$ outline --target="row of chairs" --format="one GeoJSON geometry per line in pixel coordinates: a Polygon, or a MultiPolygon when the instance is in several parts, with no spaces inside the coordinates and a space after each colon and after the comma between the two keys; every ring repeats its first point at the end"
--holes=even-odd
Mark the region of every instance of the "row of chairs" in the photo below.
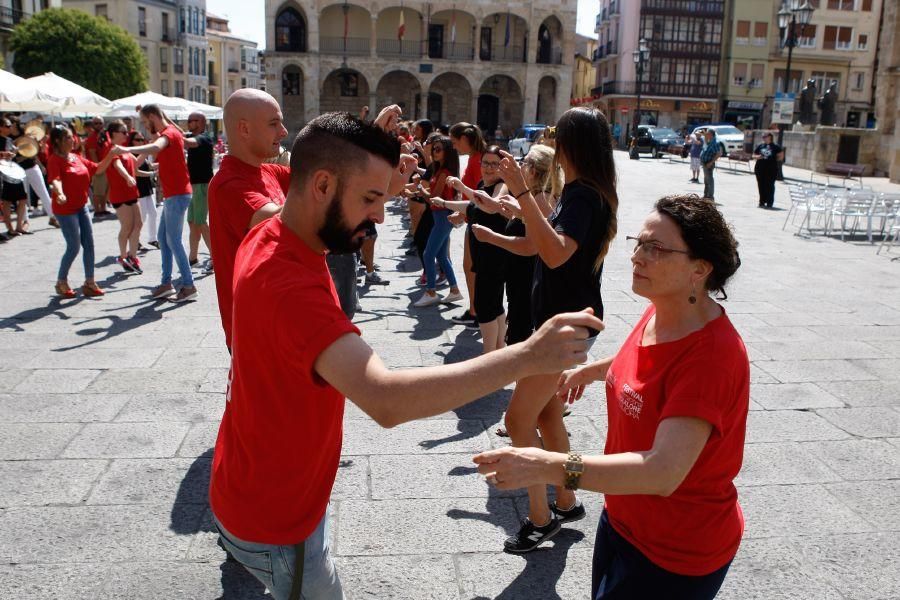
{"type": "Polygon", "coordinates": [[[874,236],[877,230],[882,240],[878,250],[879,255],[886,246],[890,250],[900,235],[900,193],[878,193],[869,189],[855,190],[828,187],[815,184],[789,185],[791,204],[783,226],[783,231],[789,223],[797,227],[799,234],[805,230],[810,234],[814,234],[813,227],[819,228],[823,235],[830,235],[839,229],[842,241],[846,235],[853,236],[865,225],[865,233],[869,242],[874,244],[874,236]],[[803,218],[798,227],[796,221],[801,214],[803,218]]]}

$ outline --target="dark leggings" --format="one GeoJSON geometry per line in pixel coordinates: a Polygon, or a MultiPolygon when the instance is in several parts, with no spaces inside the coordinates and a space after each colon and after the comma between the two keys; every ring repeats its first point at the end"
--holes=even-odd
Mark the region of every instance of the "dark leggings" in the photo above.
{"type": "Polygon", "coordinates": [[[777,170],[776,166],[769,168],[762,166],[758,166],[756,172],[756,177],[758,185],[759,197],[759,205],[762,206],[772,207],[774,205],[775,185],[777,170]]]}
{"type": "Polygon", "coordinates": [[[732,562],[705,576],[690,576],[673,573],[656,565],[612,528],[605,509],[601,515],[596,537],[593,559],[591,599],[596,600],[621,600],[665,598],[669,600],[713,600],[718,592],[732,562]]]}
{"type": "Polygon", "coordinates": [[[434,218],[431,210],[428,207],[420,219],[414,234],[413,241],[420,259],[424,266],[424,252],[432,229],[434,225],[434,218]]]}

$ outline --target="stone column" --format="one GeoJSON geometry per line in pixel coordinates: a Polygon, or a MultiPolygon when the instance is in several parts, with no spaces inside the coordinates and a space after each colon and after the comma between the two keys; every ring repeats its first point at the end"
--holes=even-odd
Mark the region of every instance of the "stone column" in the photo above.
{"type": "Polygon", "coordinates": [[[474,62],[481,62],[480,55],[481,24],[476,23],[474,30],[473,48],[474,52],[473,51],[474,56],[473,58],[474,62]]]}
{"type": "Polygon", "coordinates": [[[377,57],[377,15],[372,14],[371,17],[372,23],[371,28],[370,51],[370,55],[373,59],[377,57]]]}

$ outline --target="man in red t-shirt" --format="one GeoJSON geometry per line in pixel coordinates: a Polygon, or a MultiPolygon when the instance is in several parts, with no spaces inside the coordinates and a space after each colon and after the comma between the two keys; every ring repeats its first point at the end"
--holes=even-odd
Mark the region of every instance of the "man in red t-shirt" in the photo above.
{"type": "MultiPolygon", "coordinates": [[[[97,164],[104,158],[105,154],[101,142],[102,138],[105,134],[103,130],[104,124],[102,117],[96,116],[91,119],[89,133],[85,141],[84,146],[86,157],[97,164]]],[[[112,214],[107,208],[108,184],[105,174],[96,174],[92,180],[92,194],[91,198],[95,216],[102,216],[112,214]]]]}
{"type": "Polygon", "coordinates": [[[224,121],[229,150],[209,185],[208,196],[212,261],[215,266],[215,276],[219,308],[227,346],[231,349],[232,289],[235,256],[241,242],[252,227],[278,213],[284,203],[290,180],[290,169],[285,166],[263,163],[266,159],[278,155],[280,143],[287,135],[279,105],[272,96],[263,91],[247,88],[233,92],[224,105],[224,121]]]}
{"type": "Polygon", "coordinates": [[[152,290],[151,298],[162,299],[174,295],[172,302],[186,302],[195,300],[199,295],[195,286],[187,253],[182,238],[182,234],[192,194],[192,189],[185,156],[184,132],[168,119],[159,107],[151,104],[143,106],[139,113],[143,125],[151,134],[158,134],[158,138],[152,143],[139,146],[126,147],[116,146],[114,151],[119,154],[130,152],[134,154],[150,154],[156,157],[160,183],[163,191],[164,207],[158,231],[162,263],[162,279],[160,285],[152,290]],[[172,282],[173,259],[177,264],[181,278],[181,287],[177,292],[172,282]]]}
{"type": "Polygon", "coordinates": [[[241,244],[235,260],[233,291],[232,364],[227,401],[214,452],[209,496],[223,547],[265,584],[276,600],[290,597],[295,573],[305,598],[343,598],[341,587],[328,547],[328,504],[341,452],[344,400],[346,396],[385,428],[449,411],[525,376],[555,372],[586,359],[588,328],[602,329],[602,323],[588,312],[555,316],[527,341],[462,363],[403,371],[388,371],[340,308],[325,259],[325,252],[346,253],[360,248],[370,222],[383,222],[384,203],[405,184],[416,165],[413,157],[400,158],[400,146],[396,138],[345,113],[328,113],[313,120],[300,132],[293,146],[291,184],[282,212],[252,228],[241,244]],[[259,561],[264,554],[282,557],[262,568],[259,561]]]}

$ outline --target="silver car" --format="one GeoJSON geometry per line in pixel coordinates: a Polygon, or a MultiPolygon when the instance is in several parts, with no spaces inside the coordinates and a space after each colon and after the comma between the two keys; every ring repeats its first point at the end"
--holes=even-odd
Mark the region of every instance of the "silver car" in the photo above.
{"type": "Polygon", "coordinates": [[[510,140],[508,144],[508,150],[514,157],[521,158],[527,155],[532,145],[540,136],[546,127],[545,125],[537,124],[524,125],[524,126],[518,130],[510,140]]]}
{"type": "Polygon", "coordinates": [[[743,151],[744,141],[744,133],[733,125],[729,124],[717,124],[715,125],[707,125],[696,127],[693,132],[695,135],[698,131],[710,129],[715,131],[717,141],[721,142],[726,147],[726,153],[743,151]]]}

